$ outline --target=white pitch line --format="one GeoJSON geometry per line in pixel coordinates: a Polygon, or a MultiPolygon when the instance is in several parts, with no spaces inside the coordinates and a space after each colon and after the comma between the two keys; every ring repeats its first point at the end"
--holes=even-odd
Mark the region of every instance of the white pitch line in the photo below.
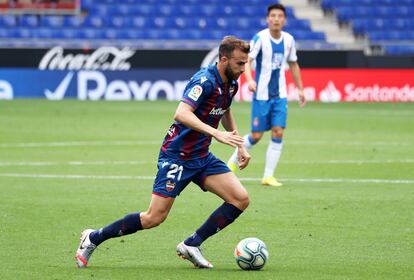
{"type": "Polygon", "coordinates": [[[414,159],[389,159],[367,160],[360,160],[354,159],[356,160],[323,160],[309,161],[303,160],[305,161],[288,161],[290,160],[284,161],[282,159],[281,163],[296,164],[382,164],[387,163],[385,164],[392,163],[414,163],[414,159]]]}
{"type": "MultiPolygon", "coordinates": [[[[91,175],[69,174],[33,174],[11,173],[0,173],[0,177],[28,178],[55,179],[101,179],[108,180],[106,179],[119,180],[154,180],[155,176],[139,176],[117,175],[91,175]]],[[[414,184],[414,180],[401,180],[397,179],[393,180],[389,179],[356,179],[334,178],[287,178],[285,179],[281,179],[282,182],[302,182],[331,183],[368,183],[381,184],[385,183],[390,184],[414,184]]],[[[259,182],[261,178],[240,178],[241,181],[255,181],[259,182]]]]}
{"type": "MultiPolygon", "coordinates": [[[[0,148],[31,148],[54,147],[60,147],[83,146],[116,146],[151,145],[161,145],[162,141],[160,140],[136,141],[79,141],[57,142],[39,142],[17,143],[1,143],[0,148]]],[[[287,144],[292,145],[330,145],[353,146],[369,145],[404,146],[412,146],[411,142],[380,141],[372,141],[374,142],[366,141],[325,141],[307,140],[305,141],[287,141],[287,144]]],[[[261,145],[267,145],[267,141],[263,141],[258,144],[261,145]]],[[[212,144],[217,144],[215,140],[212,144]]]]}
{"type": "Polygon", "coordinates": [[[382,145],[391,146],[413,146],[412,142],[408,142],[386,141],[320,141],[310,140],[294,141],[296,140],[291,141],[287,140],[285,144],[304,145],[331,145],[350,146],[354,146],[371,145],[375,145],[384,146],[382,145]]]}
{"type": "MultiPolygon", "coordinates": [[[[64,162],[44,161],[18,161],[14,162],[10,161],[0,161],[0,167],[3,166],[52,166],[67,165],[71,166],[92,165],[143,165],[147,164],[151,165],[156,164],[156,161],[70,161],[64,162]]],[[[383,164],[406,163],[414,163],[414,159],[386,159],[382,160],[330,160],[308,161],[290,161],[288,160],[282,161],[282,164],[305,164],[309,165],[318,164],[383,164]]]]}
{"type": "MultiPolygon", "coordinates": [[[[401,180],[379,179],[354,179],[334,178],[287,178],[283,179],[280,179],[280,181],[285,182],[305,182],[305,183],[309,182],[318,183],[318,182],[323,183],[376,183],[383,184],[381,183],[398,184],[414,184],[414,180],[401,180]]],[[[260,180],[259,178],[240,178],[241,181],[255,181],[260,180]]]]}
{"type": "Polygon", "coordinates": [[[69,174],[29,174],[9,173],[0,173],[0,177],[4,177],[27,178],[31,178],[54,179],[102,179],[125,180],[152,180],[156,177],[152,176],[139,176],[117,175],[91,175],[69,174]]]}
{"type": "Polygon", "coordinates": [[[59,142],[49,142],[15,143],[4,143],[0,144],[0,148],[26,148],[49,147],[57,147],[80,146],[115,146],[138,145],[161,145],[162,141],[160,140],[158,141],[101,141],[81,141],[59,142]]]}
{"type": "Polygon", "coordinates": [[[89,165],[136,165],[153,164],[156,162],[154,161],[79,161],[57,162],[33,162],[29,161],[15,162],[4,162],[0,161],[0,166],[49,166],[68,165],[72,166],[89,165]]]}

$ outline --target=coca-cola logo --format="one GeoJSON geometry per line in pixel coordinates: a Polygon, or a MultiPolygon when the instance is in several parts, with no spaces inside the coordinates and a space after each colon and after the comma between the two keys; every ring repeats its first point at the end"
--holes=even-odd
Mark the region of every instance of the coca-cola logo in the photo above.
{"type": "Polygon", "coordinates": [[[64,48],[57,46],[48,51],[43,57],[39,64],[39,70],[109,70],[116,71],[114,70],[126,71],[131,69],[131,64],[126,61],[135,54],[135,51],[127,47],[120,49],[113,47],[101,47],[89,54],[76,54],[70,53],[64,54],[64,48]]]}

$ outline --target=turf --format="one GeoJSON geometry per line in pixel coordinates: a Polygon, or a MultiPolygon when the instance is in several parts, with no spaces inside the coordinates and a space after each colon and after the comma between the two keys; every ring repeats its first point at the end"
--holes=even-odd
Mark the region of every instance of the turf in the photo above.
{"type": "MultiPolygon", "coordinates": [[[[195,185],[189,185],[176,202],[168,219],[160,227],[133,235],[111,240],[101,245],[94,254],[87,269],[77,270],[73,258],[82,229],[100,227],[131,212],[146,210],[150,197],[160,144],[170,124],[177,104],[173,102],[83,102],[72,100],[57,102],[38,100],[0,101],[0,279],[414,279],[414,104],[328,104],[312,103],[301,109],[294,103],[290,103],[288,126],[285,134],[284,151],[276,175],[285,185],[280,188],[263,188],[258,184],[264,168],[263,161],[269,134],[252,150],[252,162],[245,171],[238,173],[252,198],[250,206],[235,223],[204,243],[204,254],[216,267],[211,270],[198,270],[175,256],[175,245],[192,233],[221,202],[215,195],[201,192],[195,185]],[[249,236],[259,237],[267,244],[270,254],[268,262],[262,271],[248,272],[238,269],[233,257],[233,250],[238,241],[249,236]]],[[[233,108],[242,134],[249,132],[250,104],[234,104],[233,108]]],[[[229,147],[213,142],[212,151],[226,161],[232,151],[229,147]]]]}

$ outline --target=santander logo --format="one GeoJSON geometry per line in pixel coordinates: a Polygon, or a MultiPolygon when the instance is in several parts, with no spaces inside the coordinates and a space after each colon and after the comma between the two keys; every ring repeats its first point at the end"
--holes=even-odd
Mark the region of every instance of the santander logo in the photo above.
{"type": "Polygon", "coordinates": [[[220,116],[224,114],[227,110],[227,109],[218,108],[212,107],[214,108],[210,111],[209,115],[216,115],[220,116]]]}
{"type": "Polygon", "coordinates": [[[320,101],[325,102],[339,102],[341,99],[342,94],[341,93],[335,86],[335,84],[331,81],[329,81],[326,87],[322,90],[321,90],[319,98],[320,98],[320,101]]]}

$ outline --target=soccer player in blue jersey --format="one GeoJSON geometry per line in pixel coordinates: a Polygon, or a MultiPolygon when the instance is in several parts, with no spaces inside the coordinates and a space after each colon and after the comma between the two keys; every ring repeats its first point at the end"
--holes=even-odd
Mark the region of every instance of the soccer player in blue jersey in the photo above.
{"type": "Polygon", "coordinates": [[[175,122],[170,127],[164,139],[160,152],[158,162],[158,170],[153,187],[151,202],[147,210],[139,213],[132,213],[98,230],[87,229],[82,232],[80,244],[75,255],[75,259],[78,267],[86,267],[95,248],[108,239],[134,233],[140,230],[156,227],[164,221],[173,205],[175,199],[191,181],[197,184],[202,190],[211,192],[225,200],[192,235],[177,245],[176,249],[179,256],[192,262],[198,268],[213,268],[212,264],[203,257],[199,248],[204,241],[234,221],[247,207],[249,203],[249,195],[238,179],[229,169],[225,163],[208,151],[213,137],[221,143],[235,147],[239,147],[238,152],[239,165],[241,169],[247,166],[250,156],[243,146],[243,138],[238,135],[235,121],[230,110],[232,100],[238,89],[237,79],[244,71],[248,60],[249,44],[232,36],[227,36],[222,41],[219,47],[219,62],[197,72],[191,79],[185,89],[182,100],[179,104],[174,117],[175,122]],[[226,131],[222,131],[218,129],[220,121],[226,131]]]}
{"type": "MultiPolygon", "coordinates": [[[[288,106],[286,96],[285,68],[288,64],[294,80],[299,92],[299,104],[304,107],[306,100],[303,91],[299,65],[298,65],[294,38],[289,33],[282,31],[284,25],[286,20],[286,11],[284,6],[280,4],[273,4],[268,7],[266,20],[268,27],[255,35],[250,43],[249,61],[246,65],[246,70],[245,75],[249,90],[254,92],[252,103],[251,128],[251,133],[244,136],[244,147],[249,151],[253,146],[259,142],[265,131],[271,130],[271,140],[267,148],[264,174],[261,184],[277,187],[283,185],[274,176],[275,171],[281,154],[283,142],[283,134],[286,127],[287,111],[288,106]],[[255,79],[253,79],[251,71],[254,60],[256,63],[256,69],[255,79]]],[[[239,168],[237,159],[238,155],[237,149],[228,161],[228,166],[234,172],[239,168]]]]}

